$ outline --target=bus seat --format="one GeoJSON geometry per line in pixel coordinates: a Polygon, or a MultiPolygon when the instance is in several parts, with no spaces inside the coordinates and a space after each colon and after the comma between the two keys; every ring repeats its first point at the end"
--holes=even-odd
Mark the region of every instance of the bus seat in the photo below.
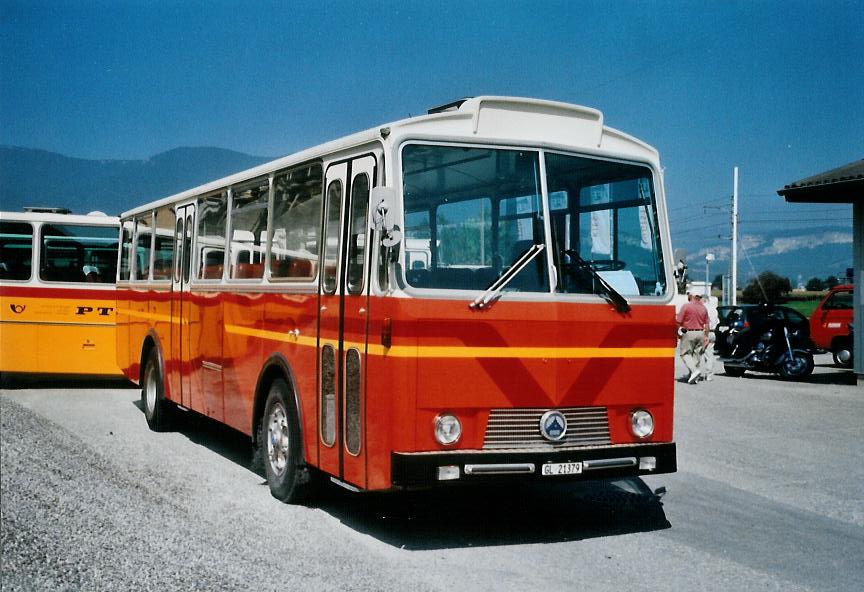
{"type": "MultiPolygon", "coordinates": [[[[543,252],[536,255],[533,260],[509,282],[507,287],[519,291],[546,291],[544,279],[545,260],[543,252]]],[[[514,243],[511,252],[510,264],[514,263],[523,255],[535,244],[533,240],[522,240],[514,243]]]]}
{"type": "Polygon", "coordinates": [[[481,290],[486,290],[497,279],[498,275],[492,267],[477,268],[473,273],[473,288],[481,290]]]}
{"type": "Polygon", "coordinates": [[[423,288],[428,287],[431,279],[429,270],[422,268],[414,268],[406,271],[406,279],[408,284],[414,287],[423,288]]]}
{"type": "Polygon", "coordinates": [[[292,259],[289,266],[288,277],[305,278],[311,278],[313,275],[313,268],[312,261],[304,259],[292,259]]]}
{"type": "Polygon", "coordinates": [[[312,260],[289,257],[281,260],[273,260],[271,263],[271,272],[274,277],[285,278],[312,278],[314,275],[314,268],[312,260]]]}
{"type": "Polygon", "coordinates": [[[474,284],[473,277],[473,270],[466,268],[438,268],[433,273],[432,287],[436,288],[455,289],[472,289],[474,284]]]}
{"type": "Polygon", "coordinates": [[[223,264],[211,264],[204,266],[202,275],[202,279],[221,279],[223,274],[223,264]]]}
{"type": "Polygon", "coordinates": [[[258,279],[263,277],[263,272],[264,266],[260,263],[237,263],[232,270],[232,278],[239,279],[258,279]]]}

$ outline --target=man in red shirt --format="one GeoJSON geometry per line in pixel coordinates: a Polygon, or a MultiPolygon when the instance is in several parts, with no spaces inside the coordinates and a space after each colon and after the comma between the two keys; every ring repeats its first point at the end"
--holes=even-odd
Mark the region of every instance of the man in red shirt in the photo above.
{"type": "Polygon", "coordinates": [[[682,307],[677,315],[676,320],[683,332],[680,347],[680,355],[690,373],[688,377],[687,382],[692,384],[696,382],[700,375],[699,365],[704,351],[709,342],[709,319],[707,310],[701,300],[701,294],[688,292],[688,302],[682,307]]]}

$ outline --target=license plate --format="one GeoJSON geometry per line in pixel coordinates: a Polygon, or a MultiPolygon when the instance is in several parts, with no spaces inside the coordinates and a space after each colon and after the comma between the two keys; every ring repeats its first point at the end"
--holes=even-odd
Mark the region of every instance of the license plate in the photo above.
{"type": "Polygon", "coordinates": [[[569,462],[567,463],[550,463],[542,465],[541,474],[544,476],[555,476],[581,474],[583,466],[581,462],[569,462]]]}

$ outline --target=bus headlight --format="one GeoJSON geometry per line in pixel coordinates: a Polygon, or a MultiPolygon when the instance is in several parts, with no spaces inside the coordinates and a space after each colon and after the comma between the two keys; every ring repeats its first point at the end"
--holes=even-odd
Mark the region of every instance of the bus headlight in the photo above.
{"type": "Polygon", "coordinates": [[[435,437],[438,442],[443,445],[451,445],[457,442],[461,436],[461,424],[456,416],[448,414],[436,416],[435,423],[435,437]]]}
{"type": "Polygon", "coordinates": [[[654,432],[654,421],[653,417],[648,411],[639,409],[641,410],[636,410],[631,413],[631,432],[638,438],[647,438],[654,432]]]}

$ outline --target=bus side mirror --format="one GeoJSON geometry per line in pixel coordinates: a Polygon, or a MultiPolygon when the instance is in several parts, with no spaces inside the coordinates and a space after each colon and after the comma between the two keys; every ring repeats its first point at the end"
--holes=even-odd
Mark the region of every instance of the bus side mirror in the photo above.
{"type": "Polygon", "coordinates": [[[381,241],[383,246],[392,247],[401,242],[403,232],[395,225],[397,200],[396,192],[392,187],[378,186],[371,189],[370,200],[372,210],[371,221],[373,229],[381,232],[381,241]]]}

